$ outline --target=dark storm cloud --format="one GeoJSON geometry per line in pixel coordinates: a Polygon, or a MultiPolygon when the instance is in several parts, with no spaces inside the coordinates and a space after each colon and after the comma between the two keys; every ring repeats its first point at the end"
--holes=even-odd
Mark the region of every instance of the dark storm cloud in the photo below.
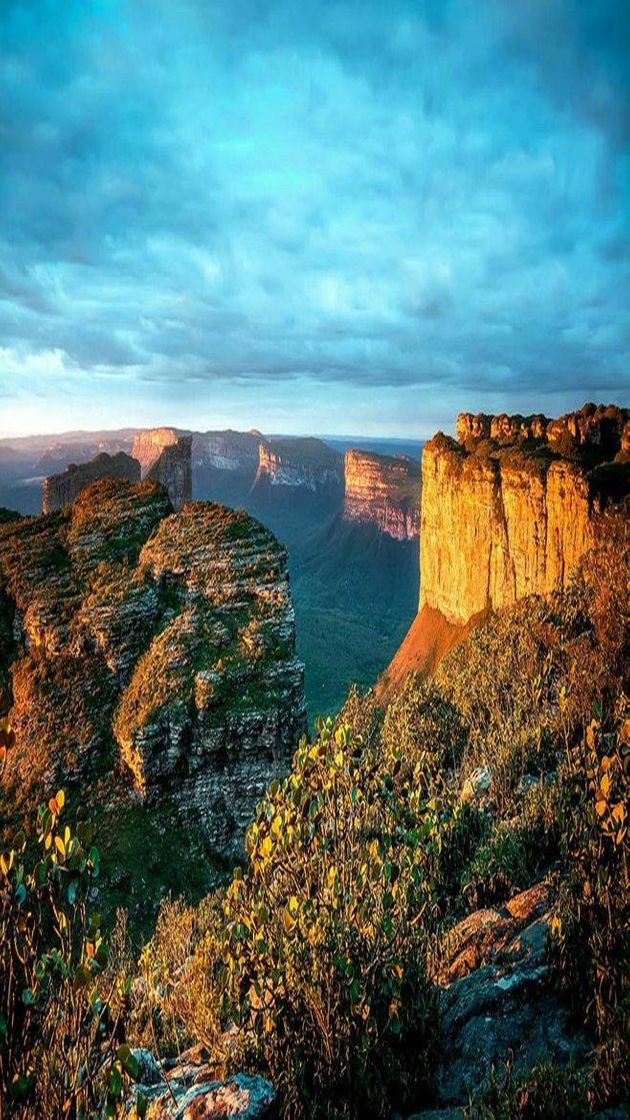
{"type": "Polygon", "coordinates": [[[174,409],[205,385],[220,412],[250,397],[264,414],[263,383],[274,402],[290,401],[302,428],[334,397],[343,411],[361,390],[369,390],[373,420],[395,427],[415,423],[427,393],[444,419],[459,403],[545,404],[545,395],[573,405],[585,397],[625,396],[629,387],[630,95],[625,63],[630,45],[630,15],[622,2],[590,3],[568,0],[402,3],[161,0],[5,0],[0,12],[0,386],[19,408],[56,381],[78,404],[123,382],[147,400],[170,401],[174,409]]]}

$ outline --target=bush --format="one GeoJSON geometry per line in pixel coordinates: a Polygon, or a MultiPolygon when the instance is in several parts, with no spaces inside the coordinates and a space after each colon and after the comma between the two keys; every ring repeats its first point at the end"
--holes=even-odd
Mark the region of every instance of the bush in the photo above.
{"type": "Polygon", "coordinates": [[[587,1076],[571,1067],[560,1068],[550,1063],[545,1063],[516,1078],[510,1067],[506,1068],[501,1076],[494,1075],[489,1089],[472,1100],[466,1112],[467,1120],[586,1120],[593,1115],[590,1104],[587,1076]]]}
{"type": "Polygon", "coordinates": [[[40,806],[37,817],[37,848],[31,857],[24,832],[17,835],[11,848],[0,856],[0,1099],[7,1102],[8,1115],[52,1120],[118,1114],[127,1080],[137,1072],[136,1063],[124,1041],[124,1019],[129,992],[118,993],[116,1014],[102,984],[108,960],[98,913],[88,914],[88,896],[99,871],[99,854],[89,822],[79,821],[75,832],[61,822],[65,799],[62,790],[44,806],[40,806]]]}
{"type": "Polygon", "coordinates": [[[596,720],[589,725],[583,742],[570,753],[566,770],[571,800],[562,842],[565,876],[557,914],[552,924],[552,959],[561,983],[581,1021],[592,1030],[597,1041],[597,1088],[603,1101],[620,1098],[629,1085],[626,1037],[626,1012],[629,988],[627,936],[629,914],[627,785],[630,768],[630,720],[624,720],[617,729],[606,732],[596,720]]]}

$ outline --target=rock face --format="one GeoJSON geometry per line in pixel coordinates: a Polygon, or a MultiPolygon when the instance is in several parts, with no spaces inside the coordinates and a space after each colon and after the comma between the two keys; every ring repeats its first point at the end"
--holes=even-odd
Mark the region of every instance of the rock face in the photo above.
{"type": "Polygon", "coordinates": [[[343,467],[344,462],[341,453],[318,439],[310,438],[290,438],[259,442],[259,463],[256,482],[278,487],[304,488],[315,493],[325,490],[342,490],[344,478],[343,467]]]}
{"type": "Polygon", "coordinates": [[[406,456],[390,457],[357,450],[350,450],[345,453],[344,466],[345,490],[342,516],[345,520],[377,525],[380,531],[398,540],[410,540],[419,537],[420,519],[420,465],[406,456]]]}
{"type": "Polygon", "coordinates": [[[165,486],[174,509],[179,510],[192,499],[192,436],[170,428],[157,428],[138,433],[134,441],[132,454],[141,464],[142,476],[165,486]]]}
{"type": "Polygon", "coordinates": [[[81,492],[96,481],[104,479],[118,479],[134,482],[140,481],[140,465],[137,460],[122,452],[112,455],[102,452],[89,462],[79,465],[70,465],[62,472],[46,478],[43,485],[43,513],[51,513],[74,501],[81,492]]]}
{"type": "Polygon", "coordinates": [[[531,1069],[538,1061],[551,1059],[563,1066],[571,1059],[579,1061],[589,1048],[586,1039],[572,1027],[569,1012],[553,989],[547,964],[546,943],[556,884],[553,879],[539,883],[509,900],[504,908],[479,910],[466,917],[447,936],[442,967],[436,979],[441,986],[440,1004],[444,1043],[444,1063],[437,1069],[436,1086],[439,1106],[466,1105],[469,1093],[487,1087],[492,1067],[511,1058],[515,1072],[531,1069]]]}
{"type": "Polygon", "coordinates": [[[144,802],[150,804],[167,795],[201,828],[210,846],[224,856],[237,852],[243,831],[271,777],[285,770],[305,724],[302,665],[295,656],[294,620],[283,546],[247,514],[197,502],[174,514],[165,491],[147,480],[135,486],[107,480],[90,487],[70,506],[52,516],[26,520],[0,527],[0,631],[13,635],[2,650],[9,687],[10,718],[19,743],[6,773],[16,787],[47,789],[56,781],[76,781],[96,766],[121,764],[144,802]]]}
{"type": "Polygon", "coordinates": [[[246,432],[227,430],[217,432],[197,433],[193,434],[192,455],[194,469],[209,467],[221,471],[249,473],[254,476],[258,468],[261,435],[258,431],[246,432]]]}
{"type": "Polygon", "coordinates": [[[605,529],[603,513],[614,509],[619,516],[627,516],[626,498],[630,488],[630,464],[627,450],[630,410],[610,406],[587,405],[578,412],[553,421],[541,415],[526,418],[463,414],[457,419],[458,442],[440,433],[424,446],[422,465],[422,501],[420,547],[420,611],[378,687],[382,698],[386,698],[410,670],[432,673],[444,654],[490,611],[507,607],[529,594],[545,594],[568,585],[583,559],[605,529]]]}
{"type": "Polygon", "coordinates": [[[126,1114],[133,1120],[142,1115],[148,1120],[225,1120],[228,1116],[238,1120],[260,1120],[269,1115],[276,1100],[276,1093],[270,1082],[259,1076],[240,1073],[221,1081],[214,1079],[208,1058],[189,1052],[182,1055],[175,1065],[168,1062],[159,1067],[148,1051],[135,1051],[134,1055],[139,1062],[141,1075],[131,1104],[126,1114]],[[144,1098],[146,1110],[140,1114],[136,1103],[139,1097],[144,1098]]]}

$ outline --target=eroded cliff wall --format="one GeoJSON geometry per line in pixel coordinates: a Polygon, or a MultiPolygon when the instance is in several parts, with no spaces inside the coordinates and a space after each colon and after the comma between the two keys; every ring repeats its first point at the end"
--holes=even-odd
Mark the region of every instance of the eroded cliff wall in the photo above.
{"type": "Polygon", "coordinates": [[[345,453],[344,468],[345,486],[342,516],[345,520],[374,525],[382,532],[398,540],[411,540],[418,537],[420,525],[420,464],[405,456],[392,457],[356,450],[350,450],[345,453]]]}
{"type": "Polygon", "coordinates": [[[42,508],[43,513],[51,513],[74,501],[82,491],[95,482],[104,479],[118,479],[133,482],[140,481],[141,471],[140,462],[121,451],[113,455],[103,452],[90,461],[79,465],[70,465],[62,472],[52,475],[44,480],[42,508]]]}
{"type": "Polygon", "coordinates": [[[629,438],[630,411],[613,406],[589,406],[553,421],[540,414],[531,417],[460,414],[457,422],[458,442],[440,433],[424,446],[422,465],[422,497],[420,547],[420,610],[404,642],[380,682],[381,696],[386,698],[410,670],[431,673],[448,650],[487,612],[507,607],[528,594],[547,594],[570,583],[585,556],[605,530],[603,513],[612,508],[618,517],[627,517],[626,497],[630,488],[629,438]]]}
{"type": "Polygon", "coordinates": [[[223,856],[234,856],[257,803],[272,777],[283,772],[306,725],[302,665],[295,655],[294,615],[288,582],[286,551],[267,530],[245,513],[206,503],[191,503],[175,514],[163,489],[146,480],[136,486],[110,481],[95,484],[59,513],[0,527],[0,632],[4,621],[12,637],[4,673],[8,681],[6,702],[18,742],[3,777],[19,796],[44,795],[57,783],[89,790],[97,775],[106,773],[109,796],[116,787],[115,773],[122,768],[124,789],[132,784],[143,805],[173,805],[191,829],[200,829],[212,849],[223,856]]]}
{"type": "Polygon", "coordinates": [[[342,490],[344,474],[344,462],[342,454],[319,439],[294,437],[283,439],[261,440],[259,446],[259,463],[256,482],[260,484],[267,484],[273,487],[303,488],[315,493],[325,490],[342,490]]]}
{"type": "Polygon", "coordinates": [[[192,436],[172,428],[157,428],[139,432],[134,441],[132,454],[141,463],[142,477],[165,486],[174,509],[179,510],[192,499],[192,436]]]}

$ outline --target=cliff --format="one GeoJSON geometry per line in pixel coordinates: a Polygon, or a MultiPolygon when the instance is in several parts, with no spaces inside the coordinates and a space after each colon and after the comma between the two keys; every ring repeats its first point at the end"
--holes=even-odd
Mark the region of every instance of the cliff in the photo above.
{"type": "Polygon", "coordinates": [[[195,433],[193,437],[192,453],[194,469],[205,468],[213,468],[220,471],[251,473],[252,477],[257,471],[259,460],[259,448],[261,437],[258,431],[244,432],[228,430],[216,432],[195,433]]]}
{"type": "Polygon", "coordinates": [[[529,594],[547,594],[570,583],[587,552],[595,546],[604,528],[603,513],[612,508],[623,518],[628,513],[623,504],[630,487],[630,466],[626,457],[629,411],[611,406],[591,406],[553,421],[541,415],[527,418],[462,414],[457,420],[458,443],[440,433],[424,447],[422,466],[422,506],[420,544],[420,611],[406,638],[379,685],[381,696],[387,696],[411,669],[431,673],[449,648],[490,611],[506,607],[529,594]]]}
{"type": "Polygon", "coordinates": [[[340,452],[317,439],[297,437],[259,441],[259,462],[256,482],[278,487],[302,488],[315,493],[325,490],[342,490],[344,461],[340,452]]]}
{"type": "Polygon", "coordinates": [[[344,467],[345,489],[342,515],[345,520],[376,525],[380,531],[398,540],[410,540],[418,537],[420,525],[420,465],[406,456],[392,457],[356,450],[350,450],[345,453],[344,467]]]}
{"type": "Polygon", "coordinates": [[[107,773],[110,796],[120,770],[123,790],[132,783],[142,806],[170,804],[192,830],[199,830],[212,850],[226,857],[236,854],[244,828],[272,777],[286,769],[305,724],[302,665],[295,656],[294,620],[284,548],[249,515],[198,502],[175,514],[163,489],[147,481],[133,486],[109,480],[92,486],[59,513],[0,527],[0,633],[11,635],[2,648],[10,720],[18,738],[4,777],[18,800],[34,789],[41,795],[58,783],[88,789],[97,774],[107,773]]]}
{"type": "Polygon", "coordinates": [[[142,477],[163,485],[166,489],[174,509],[179,510],[192,499],[192,436],[172,428],[157,428],[141,432],[135,437],[132,453],[141,465],[142,477]]]}
{"type": "Polygon", "coordinates": [[[112,455],[102,452],[90,461],[80,465],[71,464],[62,472],[44,479],[42,509],[44,513],[51,513],[74,501],[83,490],[97,481],[105,479],[118,479],[131,482],[140,482],[140,465],[137,460],[122,452],[112,455]]]}

